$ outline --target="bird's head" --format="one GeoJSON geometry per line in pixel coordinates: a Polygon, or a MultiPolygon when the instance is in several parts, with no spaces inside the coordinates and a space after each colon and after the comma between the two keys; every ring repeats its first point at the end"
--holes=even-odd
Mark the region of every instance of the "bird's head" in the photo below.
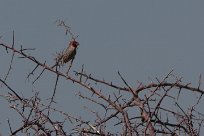
{"type": "Polygon", "coordinates": [[[77,41],[73,40],[74,41],[70,41],[70,45],[76,48],[78,47],[79,43],[77,41]]]}

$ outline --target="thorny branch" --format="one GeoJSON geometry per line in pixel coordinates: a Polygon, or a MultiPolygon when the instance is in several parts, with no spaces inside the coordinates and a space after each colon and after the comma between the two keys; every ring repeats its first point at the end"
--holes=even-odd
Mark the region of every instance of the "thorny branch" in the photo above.
{"type": "Polygon", "coordinates": [[[65,29],[65,33],[66,35],[69,34],[70,35],[72,39],[75,39],[79,36],[74,36],[73,32],[71,31],[71,27],[66,24],[65,21],[58,19],[57,21],[56,19],[57,26],[60,26],[64,28],[65,29]]]}
{"type": "MultiPolygon", "coordinates": [[[[38,61],[35,57],[27,54],[26,51],[31,49],[23,49],[22,45],[19,50],[14,44],[14,33],[13,36],[13,44],[10,46],[0,42],[0,46],[5,48],[8,53],[9,49],[12,53],[12,57],[8,71],[4,80],[0,78],[0,83],[1,81],[3,90],[3,85],[7,88],[8,92],[7,94],[0,94],[0,96],[6,99],[10,104],[10,108],[16,111],[16,114],[20,115],[22,123],[18,128],[12,128],[12,121],[8,120],[11,135],[21,134],[23,133],[27,134],[48,136],[55,135],[67,136],[68,135],[101,135],[105,136],[112,135],[154,135],[158,134],[171,135],[181,135],[185,134],[190,135],[199,135],[203,127],[204,115],[203,113],[199,111],[199,104],[201,103],[204,92],[201,86],[201,75],[199,78],[199,82],[198,87],[192,87],[191,84],[185,84],[170,71],[161,81],[158,78],[149,84],[142,84],[140,81],[139,86],[131,87],[118,71],[119,78],[123,81],[124,85],[117,84],[96,78],[85,72],[84,64],[79,72],[75,70],[75,76],[67,75],[66,73],[59,71],[46,63],[46,61],[42,62],[38,61]],[[43,75],[44,71],[49,71],[49,73],[57,75],[56,78],[53,91],[48,105],[44,104],[39,95],[39,92],[30,98],[26,98],[19,95],[17,90],[11,87],[6,79],[10,73],[11,67],[13,63],[15,55],[13,54],[17,54],[23,58],[28,60],[34,64],[34,69],[27,75],[27,79],[34,75],[38,75],[33,82],[34,84],[40,77],[48,75],[43,75]],[[84,100],[86,100],[98,106],[98,110],[90,112],[95,115],[95,119],[86,120],[82,119],[84,117],[77,117],[52,107],[56,93],[57,93],[59,78],[68,82],[71,81],[88,92],[80,91],[77,95],[84,100]],[[190,104],[188,109],[183,108],[176,97],[186,92],[199,94],[200,98],[197,98],[196,103],[192,107],[190,104]],[[53,114],[58,114],[64,117],[62,121],[53,119],[53,114]],[[67,130],[67,126],[65,125],[68,121],[73,128],[71,131],[67,130]],[[165,105],[165,100],[171,101],[172,105],[165,105]],[[169,78],[174,78],[174,81],[168,82],[169,78]],[[39,73],[35,70],[41,69],[43,70],[39,73]],[[120,128],[114,131],[114,127],[120,128]]],[[[59,22],[59,26],[62,26],[66,28],[66,33],[69,33],[74,39],[73,33],[71,33],[70,28],[63,21],[59,22]]]]}
{"type": "MultiPolygon", "coordinates": [[[[4,79],[4,81],[6,81],[10,72],[12,68],[13,61],[15,52],[13,52],[12,55],[9,67],[8,71],[4,79]]],[[[14,30],[13,33],[13,38],[12,42],[13,40],[12,44],[12,48],[14,48],[14,42],[15,44],[14,39],[15,41],[14,36],[14,30]]]]}

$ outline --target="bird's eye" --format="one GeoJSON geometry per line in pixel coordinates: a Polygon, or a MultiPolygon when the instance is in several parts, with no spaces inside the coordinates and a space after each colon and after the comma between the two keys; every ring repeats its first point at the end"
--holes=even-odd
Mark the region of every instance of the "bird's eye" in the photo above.
{"type": "Polygon", "coordinates": [[[79,43],[75,41],[74,42],[74,43],[77,47],[79,44],[79,43]]]}
{"type": "Polygon", "coordinates": [[[77,41],[71,41],[70,45],[71,43],[73,47],[74,46],[76,49],[79,44],[77,41]]]}

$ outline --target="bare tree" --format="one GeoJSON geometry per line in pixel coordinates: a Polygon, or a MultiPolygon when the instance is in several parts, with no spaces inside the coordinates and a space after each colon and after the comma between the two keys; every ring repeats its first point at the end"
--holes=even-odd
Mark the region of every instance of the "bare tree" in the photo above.
{"type": "MultiPolygon", "coordinates": [[[[5,74],[4,78],[0,78],[1,86],[0,90],[6,90],[6,93],[1,93],[0,96],[8,101],[11,109],[13,109],[20,118],[19,119],[22,123],[17,128],[13,129],[9,119],[8,124],[10,131],[10,135],[28,135],[45,136],[58,135],[62,136],[75,135],[80,135],[84,136],[95,135],[109,136],[114,135],[126,135],[130,136],[139,135],[149,135],[153,136],[158,134],[163,135],[188,135],[195,136],[200,135],[203,128],[204,114],[198,106],[202,106],[202,97],[204,91],[201,87],[201,75],[199,78],[197,86],[193,87],[192,88],[191,83],[184,83],[182,78],[175,75],[173,70],[171,71],[161,79],[157,78],[146,85],[138,81],[137,86],[131,87],[122,74],[118,71],[118,77],[123,83],[119,84],[94,77],[91,73],[87,73],[83,64],[80,71],[74,71],[73,75],[64,73],[56,67],[52,67],[45,62],[41,62],[33,56],[29,55],[28,51],[33,51],[35,50],[21,47],[14,47],[14,33],[12,45],[7,44],[0,42],[1,50],[5,50],[11,57],[11,59],[8,70],[5,74]],[[37,85],[36,81],[43,76],[48,76],[42,73],[48,70],[50,74],[56,74],[55,85],[49,103],[44,103],[42,102],[38,91],[29,97],[25,97],[17,93],[19,91],[12,87],[7,81],[7,79],[11,73],[11,71],[15,72],[15,67],[13,70],[14,58],[18,57],[26,59],[25,63],[30,62],[34,64],[33,70],[28,73],[27,78],[35,75],[36,77],[32,82],[37,85]],[[81,92],[77,93],[79,97],[96,105],[102,109],[101,111],[95,111],[87,108],[92,113],[94,118],[93,121],[74,115],[74,116],[64,111],[59,110],[53,107],[54,99],[57,92],[59,77],[67,82],[72,82],[75,86],[79,86],[87,90],[87,93],[81,92]],[[181,96],[187,92],[198,97],[191,97],[196,102],[186,107],[183,105],[181,96]],[[61,116],[64,120],[56,120],[53,116],[61,116]],[[70,132],[64,124],[68,124],[73,128],[70,132]],[[43,69],[40,73],[38,69],[43,69]]],[[[64,26],[66,32],[76,39],[70,29],[63,21],[59,21],[59,26],[64,26]]]]}

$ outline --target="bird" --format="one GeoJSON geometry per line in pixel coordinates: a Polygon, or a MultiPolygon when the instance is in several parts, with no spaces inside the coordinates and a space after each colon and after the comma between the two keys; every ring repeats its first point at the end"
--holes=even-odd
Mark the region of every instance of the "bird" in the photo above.
{"type": "Polygon", "coordinates": [[[77,51],[77,46],[78,48],[79,44],[75,39],[70,41],[68,46],[66,50],[63,52],[61,53],[63,54],[58,54],[57,58],[56,59],[56,64],[53,66],[52,67],[52,68],[56,66],[59,66],[69,62],[71,59],[71,63],[70,67],[71,66],[74,59],[77,51]]]}
{"type": "Polygon", "coordinates": [[[77,48],[79,44],[77,41],[74,40],[70,41],[70,42],[68,47],[63,54],[62,61],[64,63],[66,63],[70,61],[71,59],[73,61],[75,57],[77,48]]]}

